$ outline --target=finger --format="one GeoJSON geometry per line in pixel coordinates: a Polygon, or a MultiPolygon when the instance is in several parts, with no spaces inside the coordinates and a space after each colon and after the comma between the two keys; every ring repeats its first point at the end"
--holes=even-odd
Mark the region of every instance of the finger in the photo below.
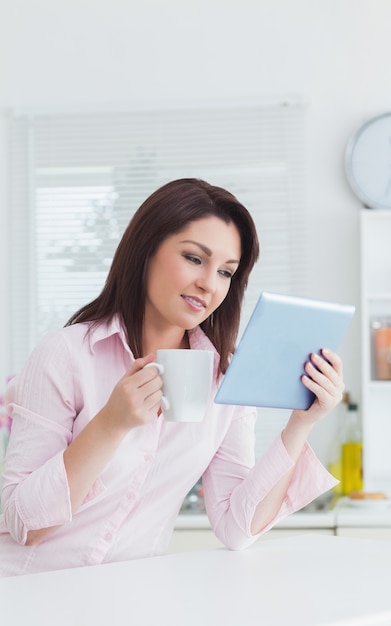
{"type": "Polygon", "coordinates": [[[315,393],[316,396],[319,396],[319,393],[323,390],[327,392],[328,394],[333,395],[333,391],[337,388],[336,384],[326,376],[316,367],[310,362],[307,362],[305,368],[306,375],[304,375],[303,380],[308,388],[315,393]]]}
{"type": "Polygon", "coordinates": [[[162,387],[163,383],[161,378],[155,368],[151,367],[146,368],[145,365],[152,362],[155,356],[151,354],[135,360],[117,384],[125,390],[127,394],[131,394],[135,399],[139,398],[142,402],[149,395],[162,387]],[[136,397],[135,393],[141,394],[136,397]]]}
{"type": "Polygon", "coordinates": [[[162,380],[154,368],[149,368],[145,369],[141,369],[130,375],[129,373],[116,385],[117,397],[125,408],[127,416],[136,424],[143,423],[152,419],[153,414],[157,414],[159,408],[162,395],[162,380]]]}
{"type": "Polygon", "coordinates": [[[162,391],[163,390],[159,389],[155,391],[156,392],[150,394],[145,400],[145,406],[148,412],[153,412],[151,413],[157,414],[160,408],[161,408],[162,395],[162,391]]]}
{"type": "MultiPolygon", "coordinates": [[[[151,353],[151,354],[147,355],[147,356],[136,359],[125,373],[123,377],[124,378],[134,375],[137,372],[141,370],[149,363],[153,362],[155,357],[155,355],[151,353]]],[[[151,369],[153,368],[149,368],[147,369],[151,369]]]]}
{"type": "Polygon", "coordinates": [[[335,383],[330,379],[319,373],[319,371],[310,364],[306,367],[307,374],[302,377],[303,384],[315,394],[319,399],[321,395],[327,394],[329,396],[338,400],[342,399],[342,394],[344,387],[343,381],[339,380],[335,383]]]}
{"type": "Polygon", "coordinates": [[[342,385],[343,381],[342,370],[342,361],[338,355],[326,349],[325,352],[330,359],[326,359],[324,354],[320,355],[316,353],[312,353],[310,356],[310,361],[308,361],[305,367],[305,371],[318,382],[322,385],[322,376],[326,379],[332,382],[332,384],[338,387],[342,385]]]}
{"type": "Polygon", "coordinates": [[[332,393],[333,388],[339,391],[344,385],[342,376],[337,373],[335,369],[320,356],[315,354],[311,356],[312,361],[310,361],[306,364],[305,369],[306,373],[318,384],[332,393]]]}
{"type": "Polygon", "coordinates": [[[342,399],[342,392],[338,392],[334,389],[331,393],[313,382],[310,378],[303,376],[302,381],[305,386],[315,395],[315,399],[307,411],[318,419],[337,406],[342,399]]]}
{"type": "MultiPolygon", "coordinates": [[[[336,354],[337,359],[335,359],[335,365],[331,363],[328,359],[326,360],[322,353],[322,356],[316,353],[312,353],[310,357],[312,363],[317,371],[333,382],[333,384],[338,385],[342,379],[342,363],[336,354]]],[[[317,376],[317,381],[319,378],[317,376]]]]}
{"type": "Polygon", "coordinates": [[[131,381],[131,383],[141,390],[145,398],[149,395],[157,390],[161,389],[163,385],[163,381],[158,371],[155,367],[145,367],[145,366],[137,371],[131,376],[129,376],[127,380],[131,381]]]}
{"type": "Polygon", "coordinates": [[[303,384],[315,394],[321,404],[331,404],[335,405],[341,401],[345,386],[342,378],[338,376],[335,372],[329,377],[320,372],[312,363],[308,362],[305,367],[306,373],[302,378],[303,384]]]}
{"type": "Polygon", "coordinates": [[[343,372],[343,364],[341,359],[339,355],[336,353],[330,350],[330,349],[325,348],[321,350],[321,353],[325,360],[330,364],[331,364],[335,371],[341,376],[342,376],[343,372]]]}

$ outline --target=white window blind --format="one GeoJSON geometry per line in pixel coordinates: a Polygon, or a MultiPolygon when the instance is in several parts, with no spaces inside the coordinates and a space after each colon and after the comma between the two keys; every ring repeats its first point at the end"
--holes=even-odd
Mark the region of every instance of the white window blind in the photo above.
{"type": "MultiPolygon", "coordinates": [[[[122,233],[136,209],[151,192],[169,180],[185,177],[197,177],[227,188],[250,210],[257,225],[261,246],[261,258],[251,278],[243,315],[242,330],[262,289],[304,295],[306,291],[305,179],[305,137],[306,107],[300,99],[288,98],[282,101],[230,106],[188,106],[162,109],[151,107],[140,110],[68,113],[15,113],[10,116],[11,226],[11,341],[10,372],[18,371],[39,338],[51,328],[61,327],[78,308],[94,298],[101,290],[115,249],[122,233]]],[[[273,429],[279,420],[273,417],[273,429]]]]}

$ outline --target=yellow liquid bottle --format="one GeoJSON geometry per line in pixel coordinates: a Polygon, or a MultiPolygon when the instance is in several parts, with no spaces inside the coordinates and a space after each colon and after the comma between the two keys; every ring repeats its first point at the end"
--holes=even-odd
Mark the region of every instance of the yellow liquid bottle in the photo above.
{"type": "Polygon", "coordinates": [[[361,433],[358,417],[358,409],[357,405],[353,403],[349,403],[347,407],[346,427],[342,444],[342,455],[341,480],[342,494],[347,495],[353,491],[363,489],[363,472],[362,453],[363,449],[361,433]]]}
{"type": "Polygon", "coordinates": [[[358,490],[362,490],[363,486],[362,465],[362,443],[355,441],[347,441],[342,446],[342,491],[343,495],[347,495],[353,491],[358,490]]]}

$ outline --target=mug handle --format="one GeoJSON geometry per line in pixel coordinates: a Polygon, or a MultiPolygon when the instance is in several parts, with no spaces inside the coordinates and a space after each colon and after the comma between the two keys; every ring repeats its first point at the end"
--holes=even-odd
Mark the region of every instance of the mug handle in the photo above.
{"type": "MultiPolygon", "coordinates": [[[[163,365],[156,362],[152,362],[145,365],[144,368],[151,367],[155,367],[161,376],[164,372],[164,367],[163,365]]],[[[167,410],[170,408],[170,404],[168,399],[167,397],[163,395],[161,399],[161,403],[163,410],[167,410]]]]}
{"type": "Polygon", "coordinates": [[[164,372],[164,366],[156,362],[150,362],[144,366],[144,368],[153,367],[155,367],[160,375],[162,375],[164,372]]]}

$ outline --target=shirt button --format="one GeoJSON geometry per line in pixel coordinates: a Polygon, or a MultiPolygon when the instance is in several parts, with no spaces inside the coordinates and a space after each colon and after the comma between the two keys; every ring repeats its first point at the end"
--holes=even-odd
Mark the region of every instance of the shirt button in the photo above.
{"type": "Polygon", "coordinates": [[[153,458],[153,454],[149,453],[147,454],[145,454],[144,457],[145,462],[150,463],[152,462],[154,457],[153,458]]]}
{"type": "Polygon", "coordinates": [[[135,499],[135,494],[133,492],[129,492],[128,494],[127,492],[127,498],[130,502],[131,501],[135,499]]]}
{"type": "Polygon", "coordinates": [[[111,532],[107,532],[104,536],[105,541],[109,542],[110,541],[113,539],[113,534],[111,532]]]}

